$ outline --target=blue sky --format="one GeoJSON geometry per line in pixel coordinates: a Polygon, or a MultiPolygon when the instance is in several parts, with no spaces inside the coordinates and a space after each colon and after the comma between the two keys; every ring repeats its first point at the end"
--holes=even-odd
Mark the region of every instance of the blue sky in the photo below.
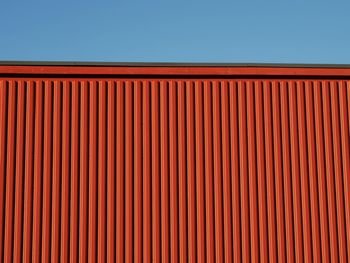
{"type": "Polygon", "coordinates": [[[228,1],[187,0],[139,1],[130,0],[100,1],[65,0],[57,1],[35,1],[0,0],[0,60],[67,61],[160,62],[216,62],[249,63],[350,63],[350,1],[333,0],[288,0],[272,1],[268,0],[228,1]]]}

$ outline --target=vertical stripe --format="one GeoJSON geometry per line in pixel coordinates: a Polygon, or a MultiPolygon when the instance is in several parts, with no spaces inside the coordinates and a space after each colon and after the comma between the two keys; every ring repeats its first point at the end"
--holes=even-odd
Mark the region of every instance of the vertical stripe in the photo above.
{"type": "MultiPolygon", "coordinates": [[[[297,96],[296,83],[293,81],[288,81],[286,88],[288,91],[289,118],[290,138],[291,164],[290,162],[291,174],[292,197],[293,215],[294,238],[295,246],[295,257],[297,261],[301,261],[304,259],[303,240],[303,232],[304,230],[302,222],[301,200],[300,177],[299,147],[298,140],[298,126],[297,109],[299,109],[297,103],[297,96]]],[[[305,231],[309,231],[309,229],[305,229],[305,231]]]]}
{"type": "Polygon", "coordinates": [[[205,209],[206,213],[206,245],[207,261],[214,262],[215,258],[215,248],[214,209],[214,199],[213,166],[213,140],[212,107],[212,84],[208,81],[204,81],[203,96],[204,94],[204,111],[203,113],[205,117],[204,120],[204,133],[205,169],[205,199],[206,205],[205,209]]]}
{"type": "MultiPolygon", "coordinates": [[[[186,160],[187,157],[186,152],[186,118],[185,120],[186,109],[185,107],[186,103],[185,99],[186,93],[186,88],[184,82],[178,82],[177,93],[178,114],[177,118],[178,128],[178,168],[178,184],[179,190],[178,194],[179,202],[179,242],[180,246],[179,251],[179,262],[188,262],[188,244],[187,240],[188,232],[188,227],[187,220],[188,222],[187,211],[187,205],[186,203],[188,198],[187,193],[188,193],[187,188],[186,160]]],[[[189,195],[193,195],[192,191],[189,195]]]]}
{"type": "Polygon", "coordinates": [[[350,223],[350,178],[346,175],[350,175],[350,157],[349,132],[349,116],[347,110],[348,101],[347,100],[347,91],[346,82],[339,82],[339,93],[340,115],[341,137],[342,154],[343,176],[344,193],[345,207],[345,212],[346,228],[345,233],[347,240],[347,255],[349,260],[350,254],[350,229],[349,231],[350,223]]]}
{"type": "Polygon", "coordinates": [[[160,119],[159,92],[159,83],[153,80],[151,83],[151,155],[152,185],[152,251],[152,261],[157,262],[161,261],[161,220],[161,213],[160,208],[161,204],[160,199],[161,186],[160,181],[160,129],[160,119]]]}
{"type": "Polygon", "coordinates": [[[97,190],[98,180],[97,182],[98,162],[97,154],[98,148],[98,140],[97,142],[98,134],[98,84],[94,81],[89,81],[89,90],[90,94],[89,99],[89,157],[88,161],[89,165],[89,174],[88,197],[88,228],[89,232],[88,239],[88,262],[95,262],[97,258],[97,190]]]}
{"type": "Polygon", "coordinates": [[[51,222],[51,262],[60,262],[60,219],[61,207],[60,203],[61,195],[61,183],[62,175],[61,177],[62,166],[61,161],[62,157],[61,154],[62,146],[61,142],[62,124],[62,82],[56,79],[53,84],[53,145],[52,152],[53,150],[52,163],[52,204],[51,211],[52,215],[51,222]]]}
{"type": "Polygon", "coordinates": [[[90,93],[88,84],[87,80],[81,83],[80,114],[80,165],[79,194],[80,192],[79,199],[79,263],[87,262],[88,258],[88,193],[89,175],[89,171],[88,167],[89,163],[88,157],[89,153],[89,101],[90,93]]]}
{"type": "MultiPolygon", "coordinates": [[[[28,234],[24,232],[24,228],[28,231],[28,225],[27,227],[23,227],[24,194],[24,191],[29,190],[24,188],[24,184],[25,178],[24,172],[25,158],[26,158],[24,145],[26,144],[25,138],[26,122],[25,124],[26,100],[26,90],[25,83],[19,80],[18,84],[17,103],[17,113],[16,138],[16,142],[15,146],[16,150],[15,176],[14,183],[15,187],[14,194],[14,216],[13,251],[18,251],[23,252],[22,247],[22,230],[25,235],[28,234]]],[[[19,262],[22,258],[22,253],[13,253],[13,261],[19,262]]]]}
{"type": "Polygon", "coordinates": [[[177,88],[175,83],[172,80],[169,84],[169,124],[169,131],[171,131],[171,134],[169,134],[169,167],[170,171],[169,175],[170,209],[170,239],[171,249],[170,254],[172,262],[179,262],[179,217],[178,188],[179,190],[178,181],[178,162],[177,158],[178,144],[177,121],[177,88]]]}
{"type": "Polygon", "coordinates": [[[26,106],[25,110],[26,114],[25,119],[25,145],[24,152],[25,159],[24,166],[24,200],[23,237],[23,255],[22,259],[27,262],[31,261],[32,255],[32,250],[33,244],[32,240],[33,236],[33,186],[34,185],[33,178],[34,167],[33,163],[34,159],[34,126],[35,112],[34,108],[35,102],[34,102],[36,94],[35,92],[36,88],[34,82],[30,81],[31,82],[27,82],[26,89],[26,106]]]}
{"type": "Polygon", "coordinates": [[[240,190],[239,188],[240,195],[241,205],[240,203],[241,211],[241,223],[242,253],[242,257],[243,261],[251,261],[251,243],[249,209],[250,205],[249,204],[249,180],[248,176],[249,172],[248,157],[247,118],[247,113],[246,88],[245,83],[240,81],[238,84],[238,123],[239,137],[239,149],[240,171],[240,190]]]}
{"type": "Polygon", "coordinates": [[[330,262],[330,251],[328,217],[328,209],[327,205],[328,199],[327,200],[328,195],[326,185],[326,173],[325,168],[324,143],[323,120],[322,90],[320,82],[315,82],[313,91],[314,99],[315,124],[316,144],[317,169],[318,175],[318,188],[320,204],[320,220],[322,252],[322,258],[324,258],[324,262],[330,262]]]}
{"type": "MultiPolygon", "coordinates": [[[[274,229],[274,225],[268,224],[267,217],[267,204],[266,191],[267,187],[266,180],[265,154],[264,149],[266,148],[265,144],[264,133],[264,120],[263,115],[264,111],[263,107],[264,101],[263,87],[261,82],[255,82],[255,101],[256,131],[260,131],[256,135],[257,166],[257,178],[258,194],[258,198],[257,202],[259,206],[258,215],[259,213],[259,234],[260,256],[261,261],[265,262],[269,262],[268,246],[269,248],[268,236],[268,229],[270,228],[274,229]]],[[[270,191],[273,193],[273,187],[270,187],[270,191]]],[[[272,230],[271,233],[275,233],[272,230]]]]}
{"type": "Polygon", "coordinates": [[[231,167],[230,142],[230,126],[229,95],[229,83],[227,81],[222,82],[220,91],[221,101],[221,127],[222,133],[222,169],[223,201],[223,218],[224,222],[223,226],[224,244],[224,254],[225,262],[232,262],[233,259],[232,254],[232,216],[231,183],[230,171],[231,167]]]}
{"type": "Polygon", "coordinates": [[[301,190],[302,222],[303,220],[303,239],[305,259],[307,261],[312,261],[313,257],[312,244],[312,231],[311,227],[310,210],[310,190],[309,186],[308,163],[307,147],[306,128],[306,124],[305,97],[305,83],[298,81],[296,86],[297,92],[297,102],[298,108],[297,113],[298,125],[299,147],[300,178],[301,190]]]}
{"type": "Polygon", "coordinates": [[[329,230],[330,241],[331,259],[335,262],[339,260],[338,244],[336,215],[336,210],[334,174],[333,152],[332,137],[332,131],[331,114],[329,82],[323,81],[322,84],[322,97],[323,109],[324,137],[325,153],[326,175],[327,192],[328,202],[328,217],[330,229],[329,230]]]}
{"type": "Polygon", "coordinates": [[[170,194],[169,161],[169,108],[169,94],[168,83],[165,81],[161,81],[160,92],[160,145],[160,157],[161,159],[160,164],[161,178],[160,176],[161,186],[161,238],[162,242],[161,246],[162,254],[162,261],[166,262],[170,261],[170,202],[170,194]]]}
{"type": "Polygon", "coordinates": [[[143,222],[143,258],[144,262],[150,263],[152,260],[152,194],[151,159],[151,109],[150,82],[146,81],[142,81],[142,116],[143,126],[142,130],[143,140],[143,161],[142,165],[143,169],[143,222]]]}
{"type": "Polygon", "coordinates": [[[195,119],[195,91],[194,82],[190,81],[186,81],[184,84],[185,92],[185,116],[179,116],[186,119],[186,124],[184,124],[186,128],[186,134],[184,135],[186,138],[186,148],[187,150],[186,155],[187,179],[187,213],[188,217],[187,221],[188,229],[188,261],[195,262],[197,258],[197,243],[203,242],[205,240],[197,240],[197,219],[196,215],[197,207],[197,197],[198,193],[196,190],[197,177],[196,174],[196,152],[195,144],[196,146],[195,138],[196,140],[195,127],[196,126],[195,119]]]}
{"type": "Polygon", "coordinates": [[[233,241],[233,250],[234,262],[240,262],[242,255],[242,246],[241,231],[242,233],[241,224],[241,207],[240,188],[241,184],[240,171],[240,151],[239,128],[239,122],[238,93],[237,82],[229,81],[229,95],[230,117],[230,137],[231,145],[230,143],[231,159],[231,176],[232,208],[232,219],[233,241]]]}
{"type": "MultiPolygon", "coordinates": [[[[284,175],[283,182],[284,199],[285,219],[285,228],[286,256],[288,261],[293,262],[295,257],[300,256],[294,254],[297,250],[295,245],[295,241],[293,221],[293,199],[292,170],[300,168],[298,167],[291,167],[291,147],[292,149],[291,142],[290,128],[289,105],[290,101],[289,96],[288,82],[282,81],[280,88],[281,112],[281,122],[282,144],[283,168],[283,174],[280,175],[284,175]]],[[[293,165],[295,161],[295,158],[293,158],[293,165]]]]}
{"type": "Polygon", "coordinates": [[[43,141],[44,135],[43,131],[44,123],[44,89],[42,81],[35,81],[35,102],[34,100],[35,114],[34,112],[35,119],[34,130],[35,128],[34,149],[34,171],[33,178],[34,182],[33,189],[33,227],[32,231],[33,235],[32,240],[32,262],[41,262],[41,254],[42,248],[41,244],[42,222],[42,202],[43,194],[42,196],[43,188],[43,141]]]}
{"type": "Polygon", "coordinates": [[[7,134],[8,126],[7,122],[8,102],[8,93],[7,82],[4,80],[0,80],[0,145],[3,145],[0,149],[0,261],[3,261],[4,234],[5,216],[5,205],[6,183],[6,162],[7,154],[6,150],[7,146],[7,134]]]}
{"type": "Polygon", "coordinates": [[[124,160],[124,126],[124,99],[125,101],[124,92],[124,87],[122,82],[118,81],[117,84],[117,100],[116,104],[117,110],[116,123],[117,125],[116,129],[117,139],[116,145],[117,143],[116,164],[117,165],[116,172],[117,175],[116,180],[116,243],[116,262],[124,262],[124,250],[125,246],[124,231],[125,226],[124,223],[124,187],[125,189],[124,180],[124,169],[125,165],[124,160]]]}
{"type": "Polygon", "coordinates": [[[221,105],[220,91],[221,87],[218,81],[214,81],[213,84],[212,90],[213,128],[213,157],[214,197],[214,207],[215,241],[215,248],[216,262],[224,262],[224,257],[223,226],[224,226],[223,219],[223,209],[222,204],[223,200],[222,177],[222,171],[221,134],[221,105]]]}
{"type": "Polygon", "coordinates": [[[133,122],[132,124],[133,116],[133,87],[131,82],[127,81],[125,88],[125,262],[133,262],[133,176],[134,174],[132,162],[133,160],[133,140],[134,136],[133,131],[133,122]]]}
{"type": "Polygon", "coordinates": [[[142,185],[142,124],[142,87],[140,81],[134,83],[134,98],[133,102],[134,120],[134,158],[133,156],[134,162],[133,161],[134,169],[134,232],[134,262],[142,262],[142,222],[143,218],[142,207],[142,200],[143,196],[142,185]]]}
{"type": "Polygon", "coordinates": [[[69,230],[69,216],[70,218],[69,210],[70,206],[69,202],[71,198],[70,193],[71,193],[70,186],[70,148],[71,144],[70,137],[70,129],[71,131],[70,123],[71,113],[70,111],[71,107],[70,103],[71,99],[71,83],[66,81],[65,81],[63,85],[63,93],[62,102],[63,106],[62,113],[62,156],[61,191],[61,223],[61,242],[60,246],[61,250],[61,254],[60,259],[63,261],[68,262],[69,258],[69,242],[66,242],[70,239],[69,230]]]}
{"type": "Polygon", "coordinates": [[[251,260],[256,262],[260,260],[259,241],[259,220],[258,205],[257,182],[257,170],[255,131],[255,121],[256,123],[254,104],[254,83],[249,80],[246,84],[246,94],[247,102],[246,106],[247,110],[247,128],[248,150],[248,180],[249,188],[248,186],[249,198],[249,217],[254,220],[250,221],[251,247],[251,260]]]}
{"type": "Polygon", "coordinates": [[[116,232],[115,231],[116,227],[115,223],[116,217],[115,210],[116,190],[115,186],[116,178],[116,165],[115,161],[116,151],[116,110],[116,89],[114,81],[108,81],[107,90],[107,262],[114,262],[116,259],[115,241],[116,241],[115,237],[116,232]]]}
{"type": "Polygon", "coordinates": [[[70,262],[78,262],[79,236],[79,221],[78,221],[80,213],[79,212],[79,180],[80,176],[79,167],[79,152],[80,148],[79,144],[80,140],[80,122],[79,124],[80,116],[79,112],[80,98],[80,85],[77,81],[73,81],[71,89],[71,121],[70,125],[71,129],[70,134],[70,152],[71,156],[70,163],[70,230],[70,240],[69,249],[70,253],[69,258],[70,262]]]}
{"type": "MultiPolygon", "coordinates": [[[[266,190],[265,194],[267,195],[267,214],[268,244],[268,253],[270,262],[277,262],[278,258],[279,250],[282,244],[277,244],[277,237],[278,227],[277,226],[276,211],[278,211],[277,202],[275,199],[276,195],[277,173],[275,178],[274,161],[274,131],[273,118],[274,114],[272,111],[272,93],[271,82],[264,82],[262,89],[263,91],[262,95],[263,97],[263,108],[264,118],[262,121],[264,124],[265,155],[266,183],[266,190]]],[[[262,111],[258,107],[257,111],[262,111]]],[[[260,97],[258,94],[258,98],[260,97]]]]}
{"type": "Polygon", "coordinates": [[[344,203],[343,182],[342,177],[343,171],[342,166],[341,143],[340,125],[339,100],[338,94],[339,92],[339,86],[333,80],[330,84],[331,110],[331,120],[332,132],[334,164],[335,184],[336,205],[337,217],[337,224],[339,251],[339,260],[343,262],[347,261],[346,233],[345,222],[345,216],[344,212],[345,210],[344,203]]]}
{"type": "MultiPolygon", "coordinates": [[[[312,240],[313,242],[312,247],[313,257],[314,261],[319,262],[321,261],[321,244],[320,235],[321,237],[320,229],[319,210],[318,187],[317,165],[316,154],[316,145],[315,122],[315,118],[313,108],[314,108],[313,85],[316,85],[308,81],[305,84],[305,107],[306,121],[307,143],[307,152],[309,168],[310,197],[311,209],[311,224],[312,240]]],[[[307,173],[302,175],[306,178],[307,173]]]]}
{"type": "Polygon", "coordinates": [[[16,137],[17,103],[17,84],[13,81],[9,81],[8,104],[8,113],[7,120],[8,118],[7,143],[7,150],[6,157],[7,161],[6,166],[5,203],[4,244],[3,248],[4,250],[3,254],[4,262],[10,262],[14,259],[12,258],[13,252],[13,228],[14,216],[13,212],[14,208],[15,180],[15,175],[16,137]]]}
{"type": "Polygon", "coordinates": [[[106,186],[106,178],[107,168],[106,164],[107,156],[107,119],[106,121],[107,113],[107,83],[104,81],[99,81],[98,84],[98,180],[97,184],[98,188],[97,192],[98,194],[98,212],[98,220],[97,218],[98,230],[97,228],[98,235],[97,239],[98,243],[98,262],[106,262],[106,240],[107,236],[106,229],[107,231],[106,204],[107,191],[106,186]]]}
{"type": "Polygon", "coordinates": [[[44,131],[43,172],[43,195],[42,228],[42,256],[41,258],[43,262],[49,262],[51,258],[50,256],[51,252],[51,200],[52,188],[51,184],[52,180],[52,158],[53,126],[53,90],[51,81],[44,81],[44,131]]]}

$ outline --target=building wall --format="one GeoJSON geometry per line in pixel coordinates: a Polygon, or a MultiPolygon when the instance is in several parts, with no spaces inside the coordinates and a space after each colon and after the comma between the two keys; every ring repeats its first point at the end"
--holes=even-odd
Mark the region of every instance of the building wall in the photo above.
{"type": "Polygon", "coordinates": [[[3,71],[0,80],[0,262],[39,261],[106,262],[152,262],[200,262],[279,261],[294,260],[348,262],[350,255],[350,146],[349,142],[350,82],[346,76],[272,76],[263,74],[214,76],[206,75],[131,75],[69,75],[51,73],[46,77],[34,67],[34,75],[3,71]]]}

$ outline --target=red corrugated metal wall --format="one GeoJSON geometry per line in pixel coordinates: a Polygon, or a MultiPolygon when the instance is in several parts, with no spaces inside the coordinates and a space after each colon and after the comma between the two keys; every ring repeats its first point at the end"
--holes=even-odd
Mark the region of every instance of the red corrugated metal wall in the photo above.
{"type": "Polygon", "coordinates": [[[350,82],[345,80],[256,78],[186,79],[150,76],[150,78],[108,78],[2,77],[0,84],[0,262],[59,262],[115,262],[180,262],[300,261],[349,262],[350,253],[350,152],[349,148],[350,82]]]}

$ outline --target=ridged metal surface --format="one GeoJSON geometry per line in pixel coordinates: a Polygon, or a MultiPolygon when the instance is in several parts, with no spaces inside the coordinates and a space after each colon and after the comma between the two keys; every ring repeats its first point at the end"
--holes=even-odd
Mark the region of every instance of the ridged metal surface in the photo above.
{"type": "Polygon", "coordinates": [[[348,262],[350,255],[350,154],[349,146],[350,82],[342,80],[234,79],[78,79],[2,78],[0,85],[0,262],[69,262],[179,262],[301,261],[348,262]]]}

